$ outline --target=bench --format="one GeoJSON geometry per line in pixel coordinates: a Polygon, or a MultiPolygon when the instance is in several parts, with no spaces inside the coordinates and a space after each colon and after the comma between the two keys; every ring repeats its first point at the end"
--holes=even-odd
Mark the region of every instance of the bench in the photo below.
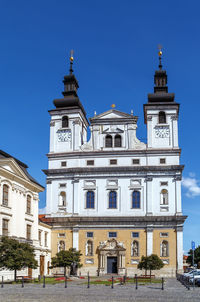
{"type": "Polygon", "coordinates": [[[155,278],[155,275],[142,275],[137,277],[140,279],[148,279],[155,278]]]}

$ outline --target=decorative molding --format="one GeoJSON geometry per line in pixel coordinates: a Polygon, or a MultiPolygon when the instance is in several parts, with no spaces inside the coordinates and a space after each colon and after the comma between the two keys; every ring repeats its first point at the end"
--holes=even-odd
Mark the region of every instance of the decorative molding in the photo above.
{"type": "Polygon", "coordinates": [[[146,232],[153,232],[153,227],[148,227],[147,225],[146,232]]]}
{"type": "Polygon", "coordinates": [[[50,121],[50,127],[56,126],[55,125],[55,121],[50,121]]]}
{"type": "Polygon", "coordinates": [[[171,120],[178,120],[178,116],[176,115],[172,115],[171,118],[171,120]]]}
{"type": "Polygon", "coordinates": [[[147,119],[147,121],[152,121],[152,116],[148,116],[147,119]]]}
{"type": "Polygon", "coordinates": [[[153,177],[146,177],[145,180],[146,182],[154,180],[153,179],[153,177]]]}
{"type": "Polygon", "coordinates": [[[47,184],[51,184],[53,182],[51,180],[47,180],[46,183],[47,184]]]}
{"type": "Polygon", "coordinates": [[[1,211],[0,214],[12,217],[13,215],[12,214],[1,211]]]}
{"type": "Polygon", "coordinates": [[[183,232],[183,226],[176,226],[176,231],[179,232],[183,232]]]}
{"type": "Polygon", "coordinates": [[[175,176],[173,180],[176,181],[181,181],[182,179],[182,175],[178,175],[176,176],[175,176]]]}

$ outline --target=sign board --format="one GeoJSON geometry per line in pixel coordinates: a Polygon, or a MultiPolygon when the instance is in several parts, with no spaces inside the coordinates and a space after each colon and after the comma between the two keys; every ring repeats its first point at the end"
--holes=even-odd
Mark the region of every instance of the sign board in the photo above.
{"type": "Polygon", "coordinates": [[[192,250],[195,250],[195,242],[193,241],[192,240],[191,245],[192,250]]]}

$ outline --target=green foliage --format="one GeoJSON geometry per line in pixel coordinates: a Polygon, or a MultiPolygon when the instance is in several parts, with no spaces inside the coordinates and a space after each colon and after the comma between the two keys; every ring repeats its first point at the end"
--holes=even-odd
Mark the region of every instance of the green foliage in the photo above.
{"type": "MultiPolygon", "coordinates": [[[[200,246],[198,246],[194,251],[194,264],[197,264],[199,268],[200,264],[199,266],[200,262],[200,246]]],[[[192,265],[192,258],[193,252],[191,248],[190,251],[188,253],[188,257],[186,261],[188,263],[191,265],[192,265]]]]}
{"type": "Polygon", "coordinates": [[[27,243],[21,243],[17,240],[6,237],[2,237],[0,243],[0,269],[4,269],[13,270],[15,271],[15,281],[16,279],[16,271],[19,270],[29,267],[29,268],[36,269],[38,265],[37,266],[37,262],[35,259],[34,248],[27,243]]]}
{"type": "Polygon", "coordinates": [[[152,254],[152,255],[145,257],[146,256],[142,256],[141,260],[138,265],[138,268],[141,269],[150,270],[150,271],[152,270],[156,270],[161,269],[164,265],[162,261],[156,254],[152,254]]]}
{"type": "Polygon", "coordinates": [[[82,264],[80,264],[80,257],[82,256],[81,252],[76,250],[77,249],[71,248],[68,250],[62,250],[56,254],[56,257],[53,257],[51,263],[51,267],[70,267],[72,263],[76,263],[78,268],[82,266],[82,264]]]}

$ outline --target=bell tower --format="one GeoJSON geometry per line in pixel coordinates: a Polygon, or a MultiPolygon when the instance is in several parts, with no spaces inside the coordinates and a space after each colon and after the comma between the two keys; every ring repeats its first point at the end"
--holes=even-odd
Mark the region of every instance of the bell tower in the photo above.
{"type": "Polygon", "coordinates": [[[69,74],[65,76],[63,81],[64,85],[63,98],[55,99],[53,102],[56,108],[49,111],[51,116],[50,129],[50,153],[56,153],[65,152],[76,151],[80,150],[82,144],[86,141],[87,137],[87,131],[88,123],[85,111],[80,101],[78,96],[77,91],[79,87],[78,82],[73,72],[73,63],[74,59],[73,55],[73,51],[71,51],[70,60],[70,65],[69,74]]]}
{"type": "Polygon", "coordinates": [[[178,143],[178,124],[179,104],[174,101],[175,93],[168,93],[167,79],[167,75],[166,70],[163,70],[162,61],[162,51],[163,50],[159,49],[159,69],[155,71],[154,80],[154,93],[148,94],[148,100],[147,104],[144,104],[144,118],[147,125],[147,148],[164,149],[174,149],[179,148],[178,143]]]}

